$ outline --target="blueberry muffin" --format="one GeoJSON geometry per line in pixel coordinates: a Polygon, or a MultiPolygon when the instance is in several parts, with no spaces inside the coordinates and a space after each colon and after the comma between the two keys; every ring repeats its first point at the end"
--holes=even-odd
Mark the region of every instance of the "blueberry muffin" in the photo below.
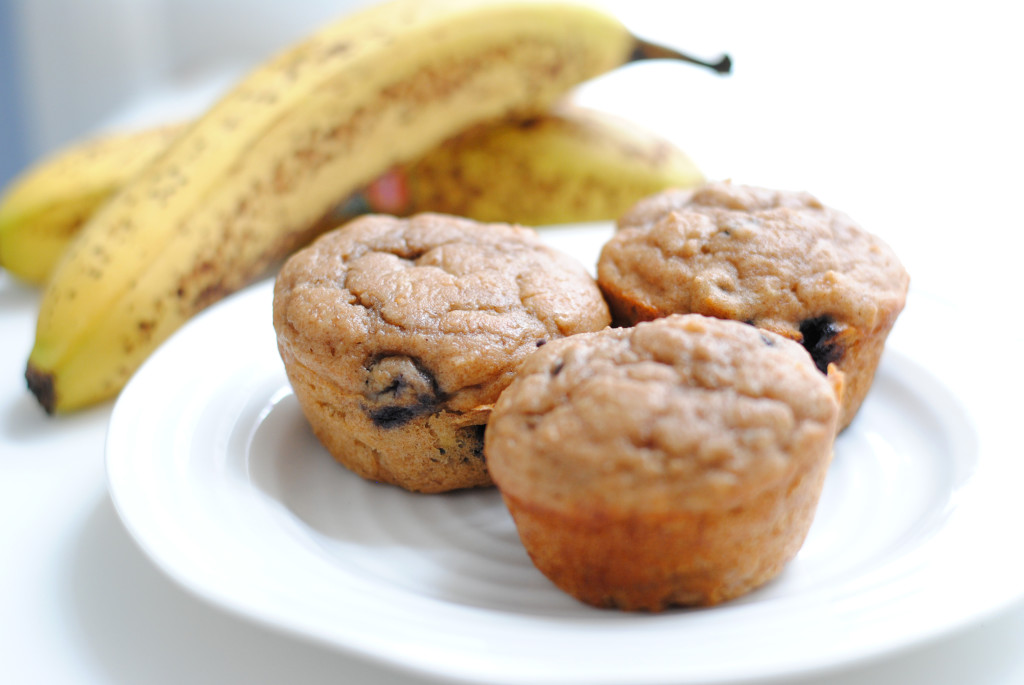
{"type": "Polygon", "coordinates": [[[542,244],[534,230],[503,224],[484,224],[439,214],[423,214],[404,220],[382,215],[362,217],[324,236],[286,261],[275,282],[273,316],[279,350],[297,399],[316,436],[337,460],[364,478],[393,484],[412,491],[437,492],[492,484],[483,455],[483,433],[493,404],[529,353],[556,338],[607,327],[610,314],[592,277],[574,260],[542,244]]]}
{"type": "Polygon", "coordinates": [[[822,372],[843,374],[840,429],[851,423],[870,387],[888,335],[905,303],[910,278],[892,249],[842,213],[824,206],[810,194],[756,188],[727,183],[712,183],[696,190],[671,190],[641,201],[621,218],[615,235],[603,248],[597,268],[598,280],[617,325],[630,325],[674,313],[696,313],[746,322],[803,343],[822,372]]]}
{"type": "Polygon", "coordinates": [[[839,405],[832,385],[797,342],[742,323],[690,314],[673,315],[627,328],[610,328],[549,343],[530,357],[496,404],[486,432],[486,453],[491,472],[533,562],[555,585],[590,606],[657,611],[673,606],[713,605],[742,595],[776,577],[799,550],[811,525],[830,461],[839,405]]]}

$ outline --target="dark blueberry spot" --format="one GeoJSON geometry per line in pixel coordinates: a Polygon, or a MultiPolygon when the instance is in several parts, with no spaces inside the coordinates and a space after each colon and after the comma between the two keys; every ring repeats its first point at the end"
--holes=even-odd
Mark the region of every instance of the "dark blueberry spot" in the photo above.
{"type": "Polygon", "coordinates": [[[560,359],[550,371],[551,376],[556,376],[563,370],[564,366],[564,361],[560,359]]]}
{"type": "Polygon", "coordinates": [[[807,319],[801,322],[799,329],[802,336],[802,345],[807,349],[819,370],[827,374],[828,364],[837,362],[843,357],[844,349],[837,339],[841,329],[832,317],[827,315],[824,315],[807,319]]]}
{"type": "Polygon", "coordinates": [[[373,423],[378,427],[384,429],[389,429],[396,428],[410,421],[416,414],[415,408],[407,406],[386,406],[370,410],[368,413],[373,423]]]}
{"type": "Polygon", "coordinates": [[[770,346],[775,346],[775,341],[768,336],[762,333],[760,336],[760,338],[765,345],[770,346]]]}
{"type": "Polygon", "coordinates": [[[417,359],[402,355],[391,355],[374,358],[366,368],[367,372],[364,389],[364,393],[368,399],[390,404],[405,404],[409,401],[419,400],[424,395],[440,395],[434,375],[417,359]]]}
{"type": "Polygon", "coordinates": [[[398,427],[421,415],[431,413],[445,400],[443,394],[439,391],[435,378],[418,360],[406,356],[397,355],[377,358],[367,367],[367,375],[364,384],[364,395],[366,402],[363,409],[377,427],[385,429],[398,427]]]}
{"type": "Polygon", "coordinates": [[[547,343],[547,339],[538,339],[536,342],[536,347],[540,347],[546,344],[547,343]]]}
{"type": "Polygon", "coordinates": [[[484,423],[479,425],[469,426],[460,430],[469,435],[468,439],[472,442],[472,454],[476,459],[485,460],[484,451],[484,438],[486,426],[484,423]]]}
{"type": "Polygon", "coordinates": [[[380,395],[395,395],[400,394],[402,390],[406,388],[409,385],[404,376],[399,375],[386,387],[380,391],[380,395]]]}

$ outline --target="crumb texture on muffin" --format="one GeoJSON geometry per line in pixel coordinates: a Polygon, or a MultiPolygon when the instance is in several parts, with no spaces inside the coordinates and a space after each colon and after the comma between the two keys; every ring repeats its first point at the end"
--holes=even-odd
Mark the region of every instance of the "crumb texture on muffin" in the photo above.
{"type": "Polygon", "coordinates": [[[742,594],[774,577],[798,550],[811,523],[829,462],[839,408],[833,387],[798,344],[781,336],[737,322],[694,315],[672,315],[652,322],[580,335],[551,343],[533,355],[498,401],[485,434],[486,453],[494,479],[506,501],[531,559],[555,584],[588,604],[658,610],[674,604],[714,604],[742,594]]]}
{"type": "Polygon", "coordinates": [[[491,406],[528,353],[550,340],[581,331],[596,330],[608,325],[609,313],[592,278],[573,259],[544,245],[532,229],[502,224],[483,224],[444,215],[422,214],[407,220],[378,215],[360,218],[328,234],[295,255],[281,268],[275,285],[274,320],[279,349],[296,394],[318,437],[339,460],[365,477],[426,492],[491,483],[482,455],[482,432],[491,406]]]}
{"type": "Polygon", "coordinates": [[[674,313],[694,313],[746,322],[802,342],[824,372],[832,364],[846,376],[843,427],[849,423],[867,392],[886,338],[905,302],[910,279],[896,255],[882,240],[860,227],[847,215],[827,207],[808,194],[764,189],[722,182],[691,190],[669,191],[641,201],[620,219],[617,232],[602,250],[598,266],[598,280],[618,325],[628,325],[674,313]]]}

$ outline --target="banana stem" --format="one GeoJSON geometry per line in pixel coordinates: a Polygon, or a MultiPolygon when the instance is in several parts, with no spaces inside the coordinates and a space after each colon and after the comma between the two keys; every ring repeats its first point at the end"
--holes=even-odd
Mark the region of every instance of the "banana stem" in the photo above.
{"type": "Polygon", "coordinates": [[[655,59],[672,59],[687,62],[710,69],[720,74],[726,74],[730,72],[732,67],[731,57],[727,54],[723,54],[717,61],[706,61],[666,46],[649,42],[642,39],[636,38],[636,44],[628,62],[655,59]]]}

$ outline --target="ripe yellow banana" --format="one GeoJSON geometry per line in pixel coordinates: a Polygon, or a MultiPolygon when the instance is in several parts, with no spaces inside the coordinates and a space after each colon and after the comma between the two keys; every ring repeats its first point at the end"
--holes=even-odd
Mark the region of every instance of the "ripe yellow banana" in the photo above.
{"type": "Polygon", "coordinates": [[[570,105],[562,105],[545,114],[505,122],[500,125],[480,125],[449,140],[417,161],[401,165],[370,185],[365,195],[370,210],[399,214],[433,211],[465,216],[482,221],[500,221],[539,225],[615,219],[641,198],[671,187],[691,187],[703,181],[703,176],[689,157],[666,139],[612,115],[570,105]]]}
{"type": "MultiPolygon", "coordinates": [[[[550,111],[523,119],[507,119],[481,124],[446,141],[419,160],[396,167],[347,200],[334,215],[339,222],[360,213],[381,212],[403,215],[429,211],[462,215],[482,221],[502,221],[536,226],[615,219],[641,198],[669,187],[690,187],[705,180],[692,160],[668,140],[612,115],[563,103],[550,111]]],[[[162,152],[184,125],[168,126],[122,134],[111,134],[72,146],[36,166],[16,181],[0,203],[0,265],[23,281],[43,284],[67,245],[86,220],[148,162],[162,152]]]]}
{"type": "Polygon", "coordinates": [[[48,413],[71,410],[114,396],[150,352],[196,312],[255,278],[318,230],[321,218],[346,197],[398,163],[417,158],[446,139],[482,121],[543,110],[578,83],[651,53],[651,45],[635,39],[616,18],[587,5],[527,0],[396,0],[355,13],[327,26],[248,75],[96,213],[64,253],[44,292],[26,375],[29,387],[48,413]]]}
{"type": "Polygon", "coordinates": [[[21,280],[35,284],[43,284],[71,239],[100,206],[135,174],[167,147],[181,129],[180,124],[107,135],[69,146],[36,165],[15,180],[0,199],[0,265],[21,280]]]}

